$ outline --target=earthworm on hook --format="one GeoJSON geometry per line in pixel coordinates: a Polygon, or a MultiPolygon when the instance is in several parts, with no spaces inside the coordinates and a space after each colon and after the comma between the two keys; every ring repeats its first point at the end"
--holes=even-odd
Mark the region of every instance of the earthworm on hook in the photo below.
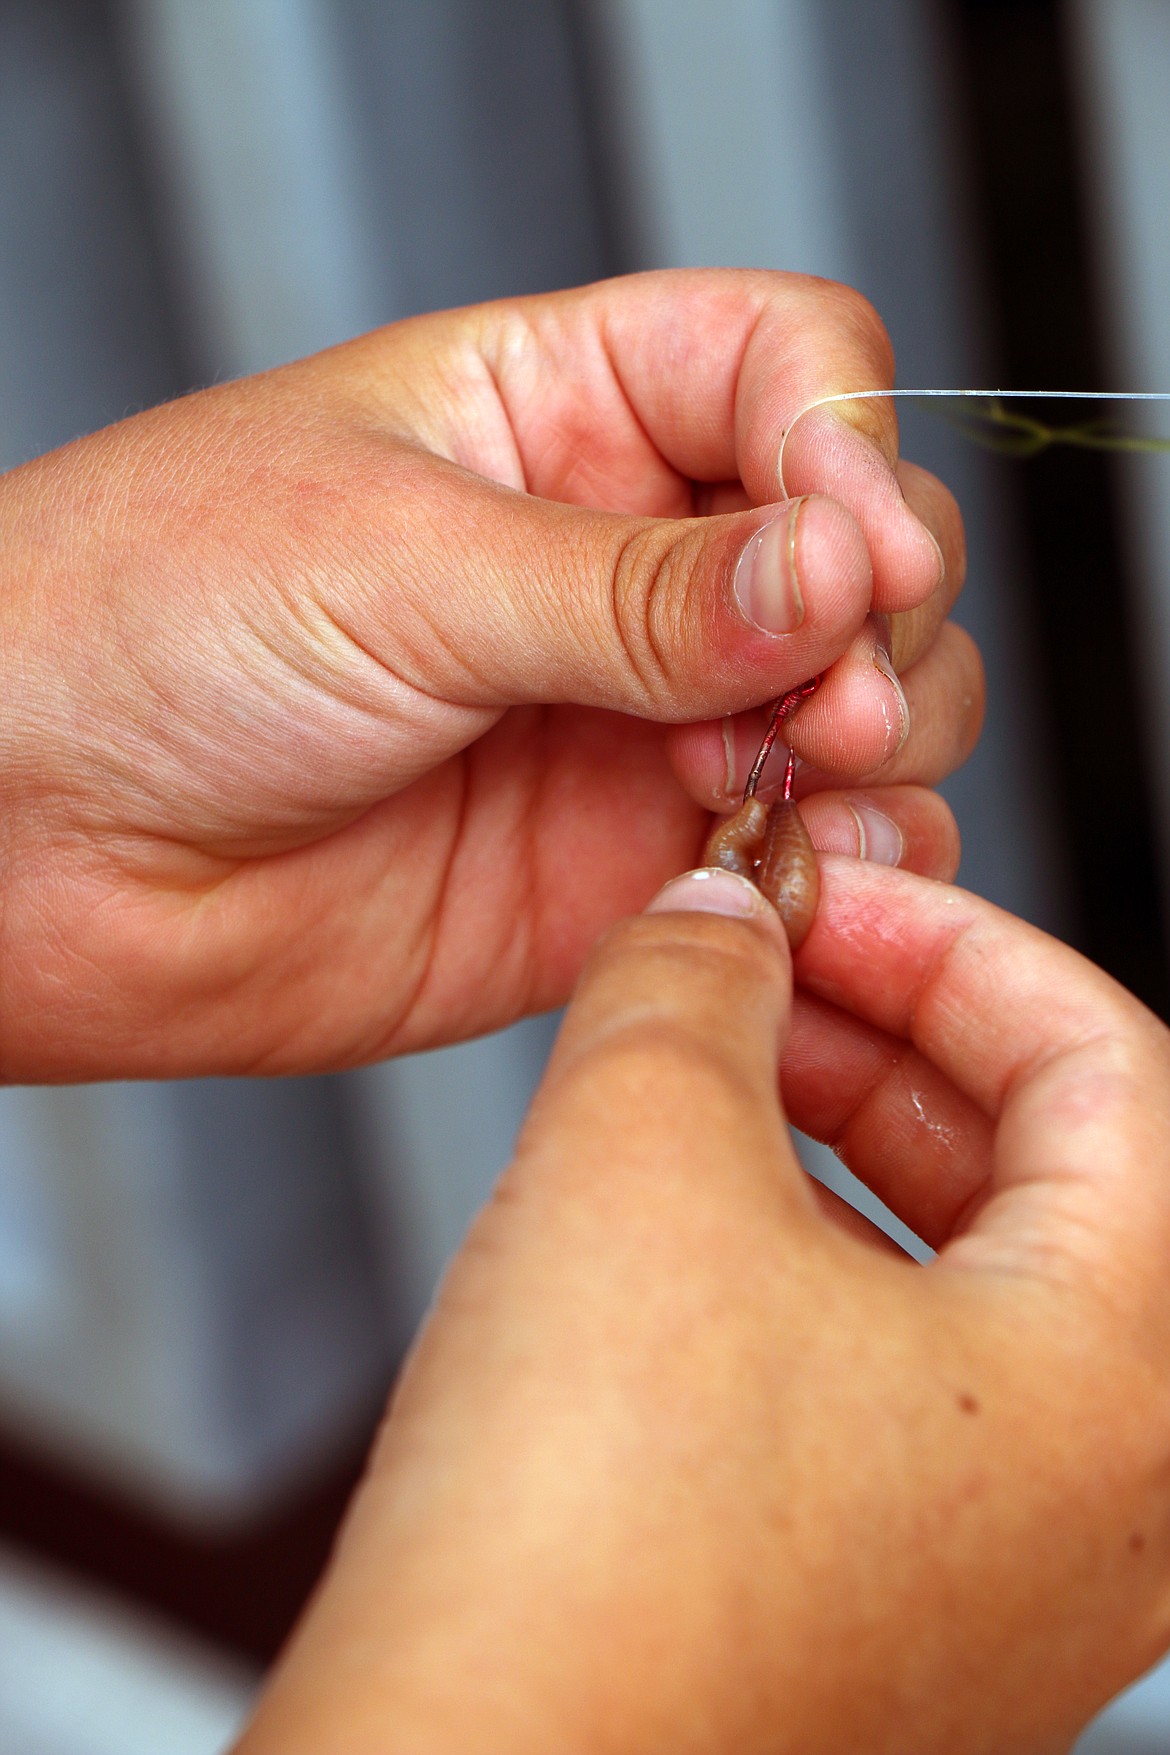
{"type": "Polygon", "coordinates": [[[792,794],[796,758],[789,751],[782,796],[768,808],[755,795],[763,768],[785,718],[819,685],[819,676],[791,690],[776,703],[766,734],[747,779],[742,806],[733,816],[716,825],[707,839],[702,864],[722,867],[754,881],[779,913],[793,951],[799,947],[813,922],[819,894],[819,879],[813,846],[792,794]]]}

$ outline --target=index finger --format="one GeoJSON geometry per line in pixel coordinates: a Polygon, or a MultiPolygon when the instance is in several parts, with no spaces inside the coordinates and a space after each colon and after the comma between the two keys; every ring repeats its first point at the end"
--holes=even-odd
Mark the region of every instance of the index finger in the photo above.
{"type": "Polygon", "coordinates": [[[946,1246],[942,1258],[952,1263],[1051,1275],[1070,1263],[1090,1264],[1120,1296],[1152,1298],[1165,1307],[1170,1223],[1170,1040],[1162,1025],[1122,988],[1069,948],[966,892],[861,862],[828,857],[823,861],[820,909],[797,962],[802,984],[860,1018],[910,1042],[996,1122],[990,1198],[968,1231],[946,1246]]]}
{"type": "Polygon", "coordinates": [[[779,462],[786,434],[803,410],[835,390],[889,387],[893,379],[893,358],[887,333],[869,302],[846,287],[805,276],[750,270],[682,270],[631,276],[564,293],[484,307],[478,341],[503,402],[530,492],[610,509],[678,516],[693,509],[693,484],[739,479],[755,505],[824,490],[848,508],[864,531],[874,567],[874,605],[884,611],[904,610],[929,599],[943,574],[939,544],[906,504],[896,477],[897,432],[892,403],[882,399],[834,404],[788,447],[782,483],[779,462]]]}

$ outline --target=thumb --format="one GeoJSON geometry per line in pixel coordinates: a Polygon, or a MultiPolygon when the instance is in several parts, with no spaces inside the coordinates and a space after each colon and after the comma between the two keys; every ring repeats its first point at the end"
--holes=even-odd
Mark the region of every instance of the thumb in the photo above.
{"type": "MultiPolygon", "coordinates": [[[[340,609],[362,647],[433,697],[474,709],[559,701],[676,722],[708,718],[757,704],[821,670],[842,652],[870,609],[872,573],[865,539],[850,514],[836,502],[815,495],[726,516],[666,520],[596,512],[511,491],[436,458],[419,459],[417,492],[395,494],[395,530],[382,532],[379,545],[395,557],[392,590],[360,591],[340,609]]],[[[348,595],[342,573],[333,589],[348,595]]]]}
{"type": "Polygon", "coordinates": [[[350,1747],[372,1747],[370,1726],[401,1724],[415,1702],[451,1698],[449,1679],[470,1656],[472,1683],[484,1650],[513,1652],[505,1698],[488,1683],[505,1732],[491,1747],[567,1747],[564,1726],[582,1724],[577,1676],[585,1672],[606,1722],[637,1723],[628,1746],[662,1746],[641,1734],[647,1690],[611,1642],[656,1596],[656,1569],[702,1580],[697,1634],[685,1613],[670,1628],[678,1650],[709,1653],[712,1623],[704,1599],[723,1577],[709,1559],[710,1504],[685,1483],[727,1478],[717,1461],[760,1396],[753,1349],[738,1315],[748,1286],[761,1283],[759,1199],[747,1225],[734,1191],[765,1197],[774,1220],[777,1183],[809,1208],[780,1116],[775,1060],[791,1003],[791,965],[780,921],[754,886],[728,872],[709,871],[674,879],[640,917],[612,929],[589,959],[511,1167],[454,1262],[395,1393],[395,1402],[326,1582],[263,1708],[248,1750],[339,1747],[337,1724],[360,1726],[350,1747]],[[661,1494],[665,1524],[645,1516],[661,1494]]]}
{"type": "Polygon", "coordinates": [[[519,1183],[549,1181],[560,1209],[581,1211],[574,1192],[604,1212],[607,1229],[653,1209],[665,1229],[692,1232],[696,1211],[722,1213],[735,1228],[740,1197],[763,1201],[775,1216],[777,1191],[786,1191],[793,1213],[816,1211],[781,1112],[777,1074],[780,1049],[788,1032],[792,994],[791,958],[779,918],[753,885],[729,872],[696,870],[668,883],[640,918],[620,923],[604,937],[587,963],[520,1141],[513,1175],[519,1183]]]}

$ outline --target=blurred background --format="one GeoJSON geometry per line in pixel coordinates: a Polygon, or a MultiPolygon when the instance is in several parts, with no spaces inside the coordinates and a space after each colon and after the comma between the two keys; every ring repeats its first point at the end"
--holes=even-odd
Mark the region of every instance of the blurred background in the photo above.
{"type": "MultiPolygon", "coordinates": [[[[0,0],[0,468],[192,387],[272,365],[412,312],[668,264],[751,264],[826,274],[863,288],[893,333],[902,384],[1170,389],[1170,7],[1158,0],[7,0],[0,0]]],[[[478,1044],[337,1078],[0,1091],[0,1747],[9,1755],[211,1755],[223,1749],[319,1570],[395,1368],[445,1261],[504,1161],[552,1034],[544,1019],[478,1044]]],[[[951,482],[970,523],[971,580],[959,614],[982,644],[991,681],[987,729],[979,754],[946,789],[964,830],[966,884],[1073,941],[1167,1016],[1166,885],[1170,846],[1170,477],[1165,459],[1047,458],[1010,464],[908,414],[903,449],[951,482]]],[[[1160,1674],[1109,1711],[1082,1749],[1132,1755],[1170,1748],[1170,1678],[1160,1674]]],[[[810,1168],[835,1179],[834,1166],[810,1147],[810,1168]]]]}

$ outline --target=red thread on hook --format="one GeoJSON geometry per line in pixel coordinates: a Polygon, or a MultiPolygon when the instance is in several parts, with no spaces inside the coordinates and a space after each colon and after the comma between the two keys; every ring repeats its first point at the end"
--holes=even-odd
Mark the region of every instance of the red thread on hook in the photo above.
{"type": "MultiPolygon", "coordinates": [[[[764,738],[748,776],[743,796],[745,803],[754,796],[766,761],[777,739],[782,724],[798,705],[814,693],[822,679],[818,675],[786,692],[776,704],[764,738]]],[[[784,801],[791,801],[795,769],[795,757],[790,749],[786,768],[783,792],[784,801]]]]}

